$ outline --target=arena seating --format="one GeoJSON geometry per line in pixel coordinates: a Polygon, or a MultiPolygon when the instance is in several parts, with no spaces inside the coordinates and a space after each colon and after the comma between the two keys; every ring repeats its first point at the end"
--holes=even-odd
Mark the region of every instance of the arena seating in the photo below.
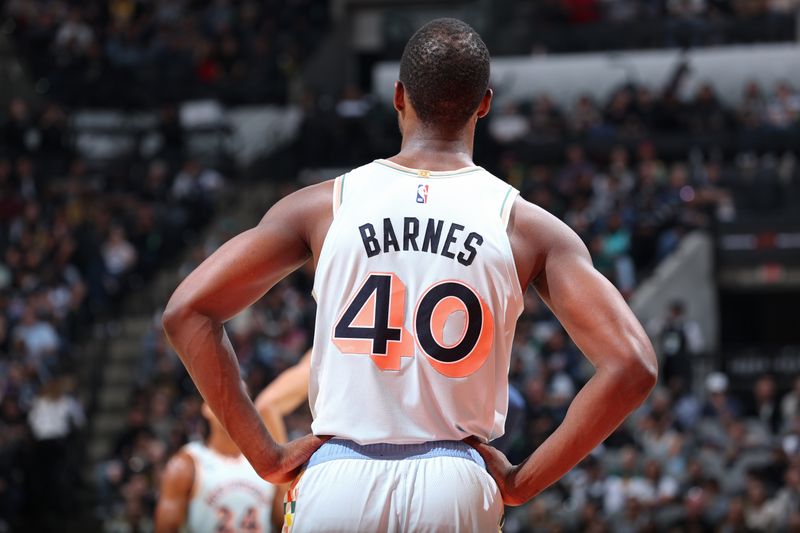
{"type": "MultiPolygon", "coordinates": [[[[798,116],[796,93],[786,87],[764,95],[754,89],[738,109],[728,109],[706,90],[687,103],[652,98],[633,88],[624,88],[607,103],[582,99],[571,109],[557,109],[544,97],[499,111],[486,124],[479,161],[514,183],[526,197],[565,219],[589,245],[596,265],[627,295],[634,291],[638,280],[674,249],[684,233],[750,214],[784,208],[796,193],[796,169],[793,152],[774,154],[786,160],[779,171],[755,147],[742,145],[742,152],[729,155],[713,149],[685,158],[662,158],[656,148],[661,134],[714,135],[732,131],[744,138],[756,131],[768,131],[777,136],[797,134],[798,116]],[[769,203],[756,201],[746,183],[754,165],[781,190],[769,203]],[[528,150],[538,143],[563,151],[562,163],[538,163],[528,150]],[[591,142],[598,139],[612,148],[604,155],[591,142]]],[[[590,524],[598,530],[619,531],[647,527],[665,530],[737,522],[743,512],[747,523],[783,526],[798,518],[793,509],[797,491],[798,427],[796,389],[778,403],[777,392],[733,391],[720,373],[706,383],[660,389],[651,402],[576,471],[533,503],[508,515],[507,532],[557,528],[584,532],[590,524]],[[776,419],[763,419],[766,406],[772,406],[776,419]]],[[[127,520],[124,513],[152,502],[156,488],[151,482],[130,505],[129,484],[155,478],[167,451],[203,432],[197,400],[184,372],[156,325],[146,338],[139,384],[131,403],[132,429],[122,437],[115,456],[101,466],[104,482],[104,501],[117,502],[118,520],[127,520]],[[125,465],[140,465],[135,473],[125,465]]],[[[510,457],[519,459],[534,449],[563,417],[570,399],[592,372],[553,317],[533,294],[529,294],[516,337],[511,377],[525,399],[524,423],[510,434],[510,457]]],[[[251,389],[258,390],[274,375],[297,359],[310,343],[313,302],[309,296],[311,274],[304,270],[277,287],[249,312],[228,326],[251,389]]],[[[370,98],[351,91],[340,103],[361,103],[308,110],[300,138],[287,152],[308,166],[348,166],[378,155],[396,139],[390,110],[373,105],[370,98]],[[362,145],[348,150],[355,138],[362,145]]],[[[309,413],[303,408],[288,419],[290,434],[297,437],[308,430],[309,413]]],[[[197,246],[181,271],[188,272],[211,246],[197,246]]],[[[662,343],[671,330],[663,324],[655,339],[662,343]]],[[[702,339],[697,344],[695,357],[703,357],[702,339]]],[[[290,179],[280,193],[299,186],[290,179]]],[[[214,233],[208,244],[220,240],[214,233]]]]}
{"type": "MultiPolygon", "coordinates": [[[[214,109],[247,104],[286,104],[290,85],[331,26],[328,2],[316,0],[247,2],[57,2],[12,0],[4,5],[4,32],[13,40],[39,91],[38,98],[13,99],[0,115],[0,533],[35,520],[43,502],[60,501],[60,516],[86,511],[103,531],[150,531],[160,475],[171,452],[206,432],[196,391],[161,331],[159,309],[152,309],[152,326],[141,340],[124,425],[109,453],[85,472],[86,420],[95,406],[74,388],[86,362],[78,348],[85,337],[114,338],[131,297],[151,289],[157,274],[175,268],[183,277],[233,231],[222,205],[248,194],[240,178],[244,173],[271,182],[273,200],[297,188],[320,168],[345,168],[394,153],[400,141],[393,111],[354,87],[337,98],[309,91],[302,100],[304,121],[293,144],[246,169],[233,165],[224,150],[224,125],[189,127],[180,112],[186,100],[204,99],[214,109]],[[38,424],[44,397],[58,402],[65,432],[44,435],[38,424]],[[54,435],[66,448],[42,444],[54,435]],[[78,499],[75,486],[92,496],[78,499]]],[[[496,108],[479,127],[475,161],[517,186],[525,197],[565,220],[589,246],[596,266],[628,297],[690,231],[713,231],[721,224],[795,209],[800,196],[800,92],[789,83],[765,87],[754,81],[744,87],[735,105],[727,104],[707,86],[685,99],[670,85],[660,92],[632,85],[619,88],[606,102],[587,95],[568,105],[556,105],[550,95],[540,94],[496,108]]],[[[787,531],[800,526],[800,378],[786,391],[767,373],[746,390],[733,387],[728,376],[716,372],[700,383],[664,381],[644,407],[566,478],[526,506],[509,511],[504,531],[787,531]]],[[[597,1],[494,2],[487,37],[499,53],[562,52],[784,40],[795,36],[790,1],[597,1]]],[[[565,415],[568,403],[592,371],[547,308],[529,291],[512,352],[511,382],[524,399],[520,426],[511,427],[505,444],[510,458],[517,461],[537,447],[565,415]]],[[[312,341],[311,269],[304,267],[227,327],[251,391],[257,391],[298,359],[312,341]]],[[[665,319],[652,333],[659,351],[679,335],[690,357],[708,358],[703,339],[664,309],[665,319]]],[[[407,28],[400,12],[382,55],[396,57],[407,28]]],[[[307,433],[311,415],[303,407],[286,420],[291,437],[307,433]]]]}

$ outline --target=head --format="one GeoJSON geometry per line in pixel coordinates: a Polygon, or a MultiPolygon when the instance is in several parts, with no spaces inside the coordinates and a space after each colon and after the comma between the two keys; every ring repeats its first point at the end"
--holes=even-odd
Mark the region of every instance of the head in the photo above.
{"type": "Polygon", "coordinates": [[[476,31],[464,22],[449,18],[442,18],[430,22],[418,30],[407,43],[401,59],[399,80],[395,87],[394,106],[398,112],[401,130],[404,134],[414,126],[449,133],[460,132],[487,114],[490,107],[492,92],[489,88],[490,60],[488,49],[476,31]]]}
{"type": "Polygon", "coordinates": [[[670,303],[669,308],[669,313],[672,319],[678,319],[684,316],[685,312],[685,306],[684,302],[679,300],[675,300],[670,303]]]}
{"type": "Polygon", "coordinates": [[[759,403],[772,401],[775,399],[776,391],[776,385],[775,380],[770,374],[766,374],[759,377],[754,384],[754,396],[759,403]]]}

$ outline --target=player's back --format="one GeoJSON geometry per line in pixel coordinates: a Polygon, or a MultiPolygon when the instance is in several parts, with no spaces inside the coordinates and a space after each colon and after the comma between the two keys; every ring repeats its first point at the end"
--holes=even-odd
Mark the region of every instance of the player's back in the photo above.
{"type": "Polygon", "coordinates": [[[200,533],[226,531],[246,531],[256,533],[266,533],[272,530],[271,521],[271,512],[276,488],[258,476],[244,456],[235,458],[224,456],[201,443],[190,443],[182,449],[193,458],[195,466],[195,476],[192,494],[187,513],[185,533],[200,533]]]}
{"type": "Polygon", "coordinates": [[[460,439],[473,435],[490,440],[502,434],[508,400],[507,374],[514,327],[523,305],[506,226],[517,191],[478,166],[443,173],[408,169],[382,159],[338,177],[334,184],[334,218],[319,255],[314,290],[318,305],[310,388],[314,434],[331,435],[364,444],[381,443],[401,444],[460,439]]]}

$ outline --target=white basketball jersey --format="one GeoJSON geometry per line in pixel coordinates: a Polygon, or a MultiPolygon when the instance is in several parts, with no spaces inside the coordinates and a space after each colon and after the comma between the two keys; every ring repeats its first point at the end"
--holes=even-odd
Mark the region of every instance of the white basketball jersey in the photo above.
{"type": "Polygon", "coordinates": [[[385,160],[377,160],[335,179],[333,199],[334,217],[319,256],[313,291],[318,304],[309,393],[314,434],[349,439],[361,444],[384,443],[406,444],[442,440],[459,440],[471,435],[490,440],[503,434],[508,402],[509,358],[516,323],[524,304],[506,228],[511,208],[518,191],[478,166],[442,172],[409,169],[385,160]]]}
{"type": "Polygon", "coordinates": [[[271,514],[275,492],[275,486],[261,479],[243,455],[236,458],[227,457],[217,453],[201,443],[189,443],[182,449],[193,458],[195,466],[195,477],[192,497],[188,509],[185,533],[267,533],[272,531],[271,514]]]}

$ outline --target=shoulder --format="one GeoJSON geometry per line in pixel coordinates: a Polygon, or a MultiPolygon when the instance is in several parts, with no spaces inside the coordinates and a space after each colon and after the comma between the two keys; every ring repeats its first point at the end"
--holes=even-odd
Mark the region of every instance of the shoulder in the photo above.
{"type": "Polygon", "coordinates": [[[509,223],[509,234],[522,236],[528,238],[536,238],[538,247],[548,248],[573,243],[580,240],[576,233],[562,221],[544,209],[518,196],[514,202],[509,223]]]}
{"type": "Polygon", "coordinates": [[[189,493],[194,483],[195,475],[195,461],[191,454],[184,448],[173,455],[167,463],[163,474],[162,481],[165,487],[169,487],[177,491],[184,489],[186,493],[189,493]]]}
{"type": "Polygon", "coordinates": [[[536,278],[544,266],[548,256],[566,254],[576,258],[590,260],[587,248],[578,235],[564,222],[542,208],[518,196],[514,200],[507,229],[513,252],[517,263],[521,281],[526,286],[536,278]]]}

